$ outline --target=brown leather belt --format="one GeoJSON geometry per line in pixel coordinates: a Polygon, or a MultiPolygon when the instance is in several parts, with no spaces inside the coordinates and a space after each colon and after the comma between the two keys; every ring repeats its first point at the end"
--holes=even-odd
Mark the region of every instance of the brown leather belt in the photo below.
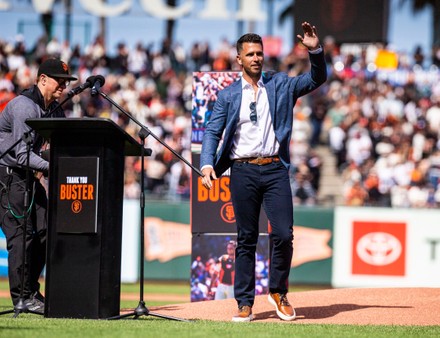
{"type": "Polygon", "coordinates": [[[235,161],[242,163],[246,163],[260,165],[265,165],[269,164],[273,162],[279,162],[280,160],[281,159],[277,156],[272,156],[270,157],[256,157],[244,158],[236,159],[235,161]]]}

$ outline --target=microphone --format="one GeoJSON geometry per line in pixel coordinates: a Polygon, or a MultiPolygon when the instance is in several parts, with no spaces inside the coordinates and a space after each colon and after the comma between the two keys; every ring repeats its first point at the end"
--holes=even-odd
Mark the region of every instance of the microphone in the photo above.
{"type": "Polygon", "coordinates": [[[70,98],[82,92],[86,89],[92,87],[95,81],[96,76],[91,76],[87,78],[86,82],[81,85],[74,88],[69,91],[67,95],[70,98]]]}
{"type": "Polygon", "coordinates": [[[94,80],[93,86],[91,90],[91,95],[94,96],[98,94],[100,89],[104,84],[105,82],[105,78],[101,75],[97,75],[94,80]]]}

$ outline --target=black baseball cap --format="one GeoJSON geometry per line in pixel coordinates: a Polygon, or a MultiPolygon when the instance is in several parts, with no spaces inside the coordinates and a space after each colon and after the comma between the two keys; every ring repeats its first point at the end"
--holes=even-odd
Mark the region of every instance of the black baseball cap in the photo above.
{"type": "Polygon", "coordinates": [[[56,78],[60,78],[65,79],[71,81],[75,81],[78,79],[70,74],[70,70],[67,64],[59,59],[51,58],[44,61],[40,66],[38,70],[38,78],[42,73],[50,77],[56,78]]]}

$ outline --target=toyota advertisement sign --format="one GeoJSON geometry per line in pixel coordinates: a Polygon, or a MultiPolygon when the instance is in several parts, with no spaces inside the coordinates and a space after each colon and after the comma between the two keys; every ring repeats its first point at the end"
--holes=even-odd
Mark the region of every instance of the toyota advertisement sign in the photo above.
{"type": "Polygon", "coordinates": [[[440,210],[422,209],[359,208],[337,207],[335,211],[332,283],[333,287],[440,287],[440,223],[440,210]]]}

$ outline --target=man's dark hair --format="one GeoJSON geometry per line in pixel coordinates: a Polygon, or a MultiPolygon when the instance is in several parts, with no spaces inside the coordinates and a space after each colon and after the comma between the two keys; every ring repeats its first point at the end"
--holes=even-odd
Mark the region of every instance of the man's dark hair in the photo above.
{"type": "Polygon", "coordinates": [[[236,44],[237,53],[239,54],[242,51],[243,47],[243,43],[257,43],[261,45],[263,48],[263,42],[261,36],[260,36],[257,34],[252,33],[248,33],[240,37],[236,44]]]}

